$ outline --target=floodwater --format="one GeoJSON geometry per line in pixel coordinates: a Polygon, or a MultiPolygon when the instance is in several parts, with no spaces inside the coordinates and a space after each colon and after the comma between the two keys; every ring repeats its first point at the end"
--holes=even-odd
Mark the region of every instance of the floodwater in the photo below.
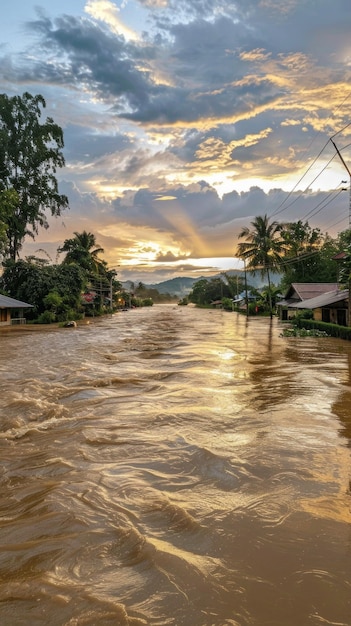
{"type": "Polygon", "coordinates": [[[0,417],[0,626],[351,626],[351,343],[329,338],[283,338],[278,320],[249,319],[234,313],[167,305],[117,314],[74,329],[1,331],[0,336],[1,403],[0,417]]]}

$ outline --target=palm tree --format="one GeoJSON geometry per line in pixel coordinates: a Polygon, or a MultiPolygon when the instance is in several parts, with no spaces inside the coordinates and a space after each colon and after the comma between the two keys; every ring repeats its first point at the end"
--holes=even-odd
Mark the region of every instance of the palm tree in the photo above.
{"type": "Polygon", "coordinates": [[[248,260],[247,268],[254,272],[259,271],[262,277],[267,276],[270,316],[272,319],[273,315],[271,288],[270,269],[279,270],[282,262],[281,256],[284,250],[285,243],[281,236],[283,226],[275,221],[269,222],[267,215],[255,217],[251,224],[252,228],[244,227],[239,234],[239,239],[245,237],[246,241],[238,244],[237,249],[238,256],[245,261],[248,260]]]}
{"type": "Polygon", "coordinates": [[[62,264],[76,264],[86,273],[86,286],[90,284],[100,295],[100,307],[103,307],[104,297],[108,291],[110,298],[111,288],[111,278],[107,274],[108,270],[106,261],[99,258],[99,254],[104,252],[104,248],[97,247],[95,235],[84,230],[82,233],[74,232],[75,237],[65,240],[63,246],[58,249],[58,253],[67,252],[62,264]]]}
{"type": "Polygon", "coordinates": [[[74,263],[86,270],[93,273],[99,273],[99,272],[105,264],[98,256],[105,251],[100,247],[96,247],[96,240],[94,234],[83,231],[82,233],[74,232],[75,237],[65,240],[63,246],[58,249],[59,253],[65,252],[67,253],[64,259],[63,264],[69,264],[74,263]]]}

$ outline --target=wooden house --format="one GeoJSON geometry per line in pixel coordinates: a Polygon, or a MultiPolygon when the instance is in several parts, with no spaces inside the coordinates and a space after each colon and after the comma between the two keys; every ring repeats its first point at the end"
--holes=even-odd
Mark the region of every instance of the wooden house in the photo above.
{"type": "Polygon", "coordinates": [[[346,326],[350,325],[348,312],[349,290],[340,290],[337,283],[296,283],[291,285],[285,296],[284,300],[277,303],[280,320],[288,320],[295,316],[300,310],[312,310],[315,321],[322,321],[336,324],[346,326]]]}
{"type": "Polygon", "coordinates": [[[29,308],[33,308],[33,305],[0,294],[0,326],[4,326],[14,324],[22,324],[27,322],[24,316],[24,310],[29,308]]]}

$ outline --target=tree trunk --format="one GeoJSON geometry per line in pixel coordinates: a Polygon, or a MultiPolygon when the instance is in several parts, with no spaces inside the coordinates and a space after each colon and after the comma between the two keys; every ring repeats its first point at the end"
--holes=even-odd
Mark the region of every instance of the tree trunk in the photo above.
{"type": "Polygon", "coordinates": [[[269,305],[270,313],[270,317],[272,320],[273,316],[272,303],[271,288],[270,275],[268,267],[267,270],[268,288],[269,305]]]}

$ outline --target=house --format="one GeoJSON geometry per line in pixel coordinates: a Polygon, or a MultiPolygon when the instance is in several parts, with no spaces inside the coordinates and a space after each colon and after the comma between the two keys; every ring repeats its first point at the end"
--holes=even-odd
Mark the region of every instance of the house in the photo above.
{"type": "Polygon", "coordinates": [[[24,309],[33,308],[33,305],[0,294],[0,326],[4,326],[14,324],[19,324],[26,323],[26,320],[23,315],[24,309]]]}
{"type": "Polygon", "coordinates": [[[349,326],[349,315],[348,311],[349,301],[349,290],[340,290],[337,283],[294,283],[289,288],[283,300],[277,303],[280,320],[292,319],[300,310],[312,310],[315,321],[323,321],[345,326],[349,326]]]}
{"type": "Polygon", "coordinates": [[[326,293],[316,297],[296,304],[295,307],[296,311],[303,309],[312,310],[314,319],[317,321],[332,323],[344,326],[348,326],[348,308],[349,290],[341,290],[326,293]]]}
{"type": "Polygon", "coordinates": [[[240,308],[242,308],[246,306],[246,297],[248,302],[252,302],[256,301],[257,297],[258,296],[253,294],[249,291],[247,291],[247,295],[245,291],[243,291],[243,292],[239,294],[234,298],[232,299],[232,303],[240,308]]]}
{"type": "Polygon", "coordinates": [[[277,302],[277,308],[279,312],[279,316],[282,321],[285,321],[296,315],[296,304],[315,298],[329,292],[339,292],[338,283],[292,283],[285,294],[284,299],[277,302]]]}
{"type": "Polygon", "coordinates": [[[211,302],[211,306],[218,309],[219,308],[223,308],[223,305],[222,300],[216,300],[211,302]]]}

